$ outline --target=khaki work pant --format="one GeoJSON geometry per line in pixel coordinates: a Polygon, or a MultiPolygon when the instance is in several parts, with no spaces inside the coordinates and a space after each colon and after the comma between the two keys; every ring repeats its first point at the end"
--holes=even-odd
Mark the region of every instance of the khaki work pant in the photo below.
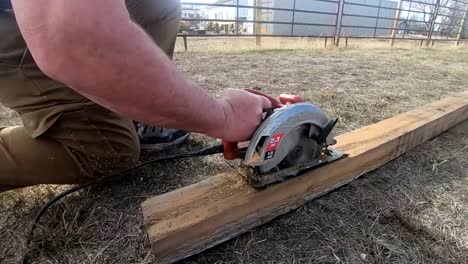
{"type": "MultiPolygon", "coordinates": [[[[22,126],[0,128],[0,191],[38,184],[66,184],[86,182],[94,178],[108,175],[117,170],[126,168],[138,161],[140,149],[137,134],[131,121],[103,108],[78,94],[64,84],[52,80],[43,74],[32,58],[20,33],[13,12],[0,11],[0,103],[17,111],[23,120],[22,126]]],[[[126,4],[133,21],[140,25],[168,56],[172,56],[180,20],[180,0],[127,0],[126,4]]]]}

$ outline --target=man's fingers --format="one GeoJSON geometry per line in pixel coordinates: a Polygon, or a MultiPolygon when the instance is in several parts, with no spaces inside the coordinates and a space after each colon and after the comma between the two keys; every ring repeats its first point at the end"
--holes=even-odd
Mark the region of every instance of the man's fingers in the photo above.
{"type": "Polygon", "coordinates": [[[267,98],[270,102],[271,105],[270,108],[273,107],[278,108],[283,106],[279,100],[264,93],[260,91],[252,89],[244,89],[247,91],[254,94],[267,98]]]}
{"type": "Polygon", "coordinates": [[[263,111],[270,110],[268,109],[272,108],[272,104],[271,100],[268,99],[270,98],[265,97],[260,95],[259,98],[261,99],[262,103],[262,107],[263,111]]]}

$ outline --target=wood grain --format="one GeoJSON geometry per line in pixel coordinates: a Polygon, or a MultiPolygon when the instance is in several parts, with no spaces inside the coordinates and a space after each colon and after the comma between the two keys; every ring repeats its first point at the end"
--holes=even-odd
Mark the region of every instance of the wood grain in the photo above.
{"type": "Polygon", "coordinates": [[[388,119],[337,137],[338,143],[334,147],[350,155],[346,158],[275,185],[259,191],[247,185],[239,175],[232,171],[171,192],[148,199],[142,205],[144,218],[153,252],[158,263],[171,263],[198,253],[243,233],[274,218],[290,211],[311,200],[347,183],[368,172],[373,170],[399,156],[414,147],[436,136],[444,131],[468,118],[468,91],[403,114],[388,119]]]}

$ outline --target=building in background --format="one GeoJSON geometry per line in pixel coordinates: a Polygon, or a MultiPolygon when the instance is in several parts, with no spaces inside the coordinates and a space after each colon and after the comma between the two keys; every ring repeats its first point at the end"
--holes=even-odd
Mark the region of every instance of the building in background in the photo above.
{"type": "Polygon", "coordinates": [[[347,3],[366,4],[368,5],[381,6],[381,8],[375,7],[369,7],[347,4],[344,5],[343,14],[360,15],[375,16],[379,18],[372,18],[349,16],[343,15],[342,25],[346,25],[341,28],[341,36],[367,36],[365,37],[374,36],[389,36],[393,30],[387,28],[393,28],[394,24],[394,19],[396,15],[397,11],[393,9],[387,9],[390,8],[397,8],[399,2],[388,0],[347,0],[347,3]],[[378,29],[370,28],[358,28],[361,27],[375,27],[378,29]],[[347,26],[358,26],[353,28],[347,26]]]}
{"type": "MultiPolygon", "coordinates": [[[[352,5],[351,3],[370,5],[393,8],[397,8],[397,2],[386,0],[347,0],[343,10],[341,36],[382,36],[387,36],[391,33],[391,29],[384,29],[364,28],[367,27],[392,28],[396,10],[374,7],[370,7],[359,5],[352,5]],[[379,17],[380,18],[358,17],[351,15],[362,15],[379,17]]],[[[317,36],[334,34],[338,1],[332,2],[328,2],[309,0],[295,0],[295,10],[315,11],[323,13],[309,13],[296,11],[294,14],[294,23],[317,24],[315,25],[302,25],[274,24],[263,24],[258,28],[259,34],[288,35],[300,36],[310,35],[317,36]],[[324,13],[333,13],[331,14],[322,14],[324,13]]],[[[259,10],[256,21],[261,21],[292,22],[293,18],[293,12],[289,11],[269,10],[259,10]]],[[[294,9],[294,0],[256,0],[261,6],[277,8],[283,8],[294,9]]]]}
{"type": "MultiPolygon", "coordinates": [[[[237,8],[235,7],[210,6],[206,6],[204,12],[206,14],[206,18],[210,19],[219,20],[230,20],[235,21],[237,16],[237,8]]],[[[252,21],[253,19],[253,8],[239,8],[239,33],[253,33],[253,28],[252,23],[244,22],[249,20],[252,21]],[[250,27],[247,26],[250,25],[250,27]]],[[[218,0],[213,3],[227,5],[237,5],[237,1],[239,1],[239,5],[244,6],[252,6],[255,0],[218,0]]],[[[228,29],[228,32],[222,32],[225,33],[236,33],[231,31],[235,28],[235,22],[220,21],[217,22],[220,26],[228,29]]]]}
{"type": "Polygon", "coordinates": [[[181,18],[183,19],[187,19],[200,17],[204,17],[204,9],[197,5],[183,5],[183,7],[181,11],[181,18]]]}
{"type": "MultiPolygon", "coordinates": [[[[209,6],[204,8],[208,19],[214,19],[235,20],[236,18],[236,7],[209,6]]],[[[239,20],[247,20],[248,14],[248,10],[245,8],[239,8],[239,20]]],[[[238,0],[218,0],[213,3],[219,4],[228,5],[236,5],[238,0]]],[[[252,5],[253,1],[251,0],[239,0],[239,5],[243,5],[245,6],[252,5]]]]}
{"type": "MultiPolygon", "coordinates": [[[[268,10],[262,9],[256,10],[252,8],[243,8],[216,6],[206,6],[202,7],[196,12],[205,18],[215,20],[236,20],[236,12],[239,11],[239,33],[244,34],[252,34],[256,33],[270,35],[318,36],[325,35],[333,35],[335,26],[338,1],[332,2],[327,2],[311,0],[218,0],[213,2],[217,4],[230,5],[235,6],[238,1],[240,6],[254,6],[256,5],[265,7],[293,9],[295,4],[295,9],[299,11],[294,12],[294,23],[308,23],[317,25],[296,25],[273,23],[264,23],[260,24],[256,27],[252,21],[269,21],[291,23],[293,20],[293,11],[268,10]],[[300,10],[321,12],[321,14],[301,12],[300,10]]],[[[344,5],[341,34],[343,36],[385,36],[390,34],[392,30],[384,29],[362,28],[365,27],[372,27],[389,28],[393,27],[393,19],[397,10],[385,9],[385,7],[396,8],[398,2],[389,0],[347,0],[347,4],[344,5]],[[384,8],[362,6],[349,4],[353,3],[380,6],[384,8]],[[360,17],[352,16],[354,14],[359,15],[374,16],[378,16],[379,18],[360,17]]],[[[232,30],[235,26],[235,22],[222,21],[218,21],[222,33],[236,33],[232,30]]],[[[190,10],[187,10],[186,15],[190,16],[190,10]]]]}
{"type": "MultiPolygon", "coordinates": [[[[334,36],[336,29],[340,31],[340,37],[388,37],[392,32],[393,27],[397,28],[396,32],[400,34],[410,34],[416,36],[426,36],[431,26],[431,13],[421,13],[421,6],[430,5],[420,0],[411,3],[407,1],[403,3],[398,23],[394,24],[398,4],[400,0],[344,0],[343,10],[338,11],[340,0],[218,0],[182,0],[182,32],[201,34],[254,34],[288,36],[334,36]],[[288,9],[288,10],[254,9],[253,6],[288,9]],[[255,21],[262,21],[263,23],[252,23],[255,21]],[[222,6],[212,6],[208,4],[214,4],[222,6]],[[202,21],[206,18],[210,21],[202,21]],[[336,27],[336,23],[342,27],[336,27]],[[237,3],[241,6],[236,7],[237,3]],[[196,2],[201,4],[192,4],[196,2]]],[[[443,11],[439,11],[435,19],[434,31],[437,35],[448,37],[455,37],[458,33],[458,28],[464,13],[464,8],[459,8],[460,2],[454,1],[443,11]],[[458,10],[452,7],[459,6],[458,10]]],[[[468,27],[465,27],[463,32],[467,35],[468,27]]]]}
{"type": "Polygon", "coordinates": [[[203,6],[190,4],[182,4],[181,16],[182,20],[181,20],[179,28],[179,33],[202,34],[206,34],[205,26],[207,22],[202,20],[206,18],[205,9],[203,6]]]}

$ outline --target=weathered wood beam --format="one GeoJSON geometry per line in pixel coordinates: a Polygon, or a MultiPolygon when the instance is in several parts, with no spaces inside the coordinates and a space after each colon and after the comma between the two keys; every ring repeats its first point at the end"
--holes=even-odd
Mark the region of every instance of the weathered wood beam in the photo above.
{"type": "Polygon", "coordinates": [[[401,155],[412,148],[432,138],[468,118],[468,91],[417,109],[385,120],[337,137],[336,148],[350,154],[346,158],[262,190],[256,190],[245,183],[241,177],[234,172],[225,173],[186,187],[146,200],[142,205],[143,213],[154,255],[159,263],[170,263],[193,255],[241,234],[276,217],[286,213],[313,199],[341,186],[401,155]]]}

